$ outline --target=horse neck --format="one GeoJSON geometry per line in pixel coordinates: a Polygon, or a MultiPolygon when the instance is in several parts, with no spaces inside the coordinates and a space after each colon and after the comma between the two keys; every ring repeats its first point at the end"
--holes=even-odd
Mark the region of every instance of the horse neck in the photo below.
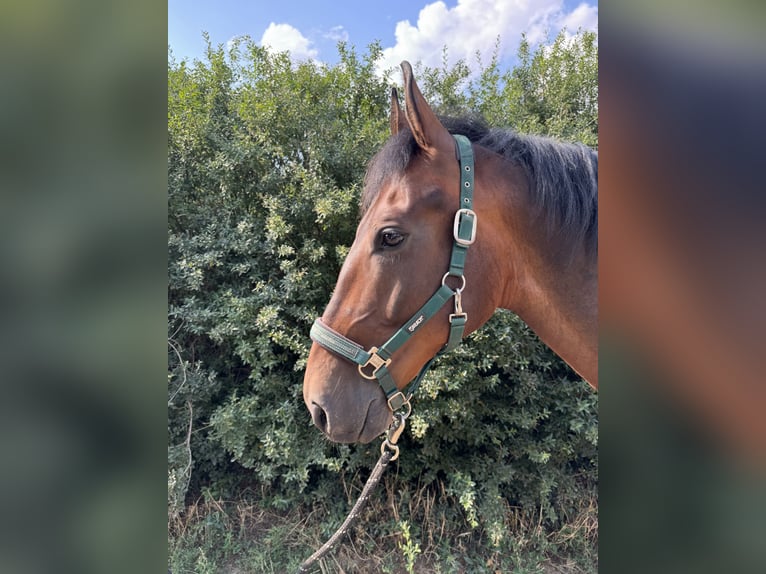
{"type": "Polygon", "coordinates": [[[597,270],[595,262],[584,256],[582,261],[574,263],[566,271],[542,267],[524,283],[529,286],[517,313],[548,346],[594,387],[598,386],[598,335],[597,270]]]}
{"type": "Polygon", "coordinates": [[[506,183],[494,186],[495,211],[503,221],[498,225],[507,232],[493,234],[496,238],[492,245],[494,259],[497,269],[505,271],[497,307],[508,309],[514,312],[558,355],[594,387],[598,384],[597,360],[598,356],[598,290],[597,257],[583,246],[570,257],[550,256],[562,251],[557,237],[547,237],[533,216],[525,177],[519,171],[506,179],[506,183]]]}

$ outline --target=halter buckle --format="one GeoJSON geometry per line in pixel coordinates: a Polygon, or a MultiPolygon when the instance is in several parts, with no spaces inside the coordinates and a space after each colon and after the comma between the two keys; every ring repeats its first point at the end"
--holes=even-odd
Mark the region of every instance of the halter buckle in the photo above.
{"type": "Polygon", "coordinates": [[[374,346],[369,350],[370,356],[366,362],[358,366],[358,371],[361,376],[369,380],[376,380],[378,371],[381,367],[390,365],[391,359],[384,359],[377,354],[379,348],[374,346]],[[364,369],[372,364],[373,369],[370,375],[364,372],[364,369]]]}
{"type": "Polygon", "coordinates": [[[467,247],[473,244],[475,240],[477,231],[477,214],[472,210],[467,208],[463,208],[458,210],[455,214],[453,228],[453,238],[456,243],[462,246],[467,247]],[[465,239],[460,236],[460,228],[463,216],[470,217],[471,227],[469,238],[465,239]]]}

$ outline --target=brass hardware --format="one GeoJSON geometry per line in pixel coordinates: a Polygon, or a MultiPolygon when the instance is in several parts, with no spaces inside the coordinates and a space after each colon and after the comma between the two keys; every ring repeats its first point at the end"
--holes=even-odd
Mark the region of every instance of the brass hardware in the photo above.
{"type": "MultiPolygon", "coordinates": [[[[399,457],[399,449],[397,443],[406,426],[406,420],[412,410],[410,409],[405,413],[401,413],[394,415],[400,420],[398,424],[394,422],[388,430],[386,437],[381,445],[381,455],[387,449],[391,450],[394,454],[390,460],[393,461],[399,457]]],[[[405,404],[409,406],[409,400],[405,404]]]]}
{"type": "Polygon", "coordinates": [[[390,365],[391,359],[384,359],[377,354],[378,347],[372,347],[369,351],[370,355],[369,359],[363,365],[359,365],[358,368],[359,374],[363,377],[369,380],[375,380],[377,371],[382,367],[390,365]],[[372,364],[373,369],[372,373],[369,375],[364,372],[364,369],[372,364]]]}
{"type": "Polygon", "coordinates": [[[399,391],[392,395],[388,400],[388,406],[392,412],[396,412],[399,409],[394,409],[392,402],[395,398],[400,397],[404,400],[400,408],[407,408],[406,412],[400,413],[405,419],[410,415],[411,411],[410,397],[405,396],[401,391],[399,391]]]}

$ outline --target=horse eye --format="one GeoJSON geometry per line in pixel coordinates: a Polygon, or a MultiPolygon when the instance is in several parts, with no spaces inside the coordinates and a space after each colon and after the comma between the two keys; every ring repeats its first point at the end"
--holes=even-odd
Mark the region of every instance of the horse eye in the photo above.
{"type": "Polygon", "coordinates": [[[384,248],[390,248],[395,247],[401,244],[405,237],[402,233],[396,230],[391,229],[387,229],[380,233],[380,245],[384,248]]]}

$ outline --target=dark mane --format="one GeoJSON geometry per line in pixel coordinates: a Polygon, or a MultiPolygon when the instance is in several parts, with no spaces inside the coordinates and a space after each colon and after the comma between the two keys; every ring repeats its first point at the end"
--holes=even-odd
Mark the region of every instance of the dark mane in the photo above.
{"type": "MultiPolygon", "coordinates": [[[[597,185],[598,161],[597,152],[581,144],[564,143],[547,137],[522,135],[510,129],[489,128],[482,120],[475,118],[439,118],[450,132],[463,134],[473,142],[502,156],[510,162],[523,168],[527,176],[536,216],[543,221],[550,235],[558,236],[564,245],[576,246],[585,243],[589,252],[595,253],[597,249],[597,220],[598,208],[597,185]]],[[[385,181],[391,174],[403,172],[418,153],[419,149],[410,131],[405,129],[388,140],[384,146],[369,162],[360,204],[362,214],[368,209],[385,181]]]]}

